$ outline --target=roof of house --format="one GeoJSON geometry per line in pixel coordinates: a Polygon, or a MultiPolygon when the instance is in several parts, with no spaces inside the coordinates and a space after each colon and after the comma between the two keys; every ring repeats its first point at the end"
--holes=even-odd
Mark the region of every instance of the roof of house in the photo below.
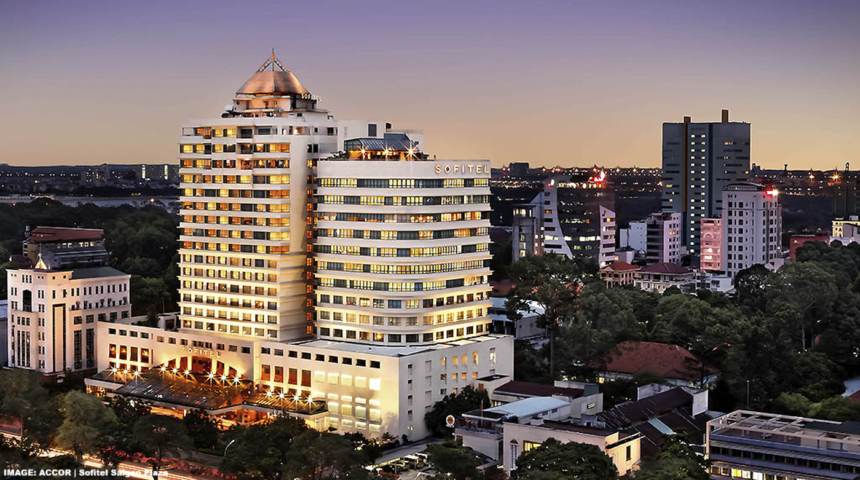
{"type": "Polygon", "coordinates": [[[494,394],[506,394],[516,396],[539,397],[547,397],[555,395],[564,396],[575,398],[582,396],[584,390],[575,388],[559,387],[552,385],[529,382],[521,381],[510,381],[498,387],[494,390],[494,394]]]}
{"type": "MultiPolygon", "coordinates": [[[[601,371],[628,374],[632,374],[649,372],[665,378],[692,381],[700,380],[702,375],[703,361],[684,348],[676,345],[653,342],[639,341],[626,341],[619,344],[606,356],[591,363],[591,367],[601,371]]],[[[718,374],[719,370],[704,362],[704,375],[718,374]]]]}
{"type": "Polygon", "coordinates": [[[72,271],[71,279],[80,279],[95,278],[121,276],[127,276],[127,274],[109,266],[99,266],[97,267],[93,267],[76,269],[72,271]]]}
{"type": "Polygon", "coordinates": [[[677,387],[643,399],[622,404],[598,414],[598,420],[604,422],[608,427],[620,429],[626,428],[670,412],[682,406],[692,403],[693,397],[681,388],[677,387]]]}
{"type": "Polygon", "coordinates": [[[609,264],[603,268],[609,270],[618,271],[639,270],[641,267],[636,266],[623,261],[614,261],[609,264]]]}
{"type": "Polygon", "coordinates": [[[29,241],[34,243],[66,241],[83,240],[99,240],[103,238],[104,231],[100,229],[88,229],[61,227],[47,227],[41,226],[34,229],[29,237],[29,241]]]}
{"type": "Polygon", "coordinates": [[[569,402],[551,397],[532,397],[516,401],[490,408],[469,412],[469,415],[475,416],[482,414],[487,416],[496,418],[513,417],[527,417],[563,407],[569,405],[569,402]]]}
{"type": "Polygon", "coordinates": [[[679,275],[692,273],[691,270],[676,264],[663,262],[660,262],[643,267],[639,272],[648,273],[673,274],[679,275]]]}

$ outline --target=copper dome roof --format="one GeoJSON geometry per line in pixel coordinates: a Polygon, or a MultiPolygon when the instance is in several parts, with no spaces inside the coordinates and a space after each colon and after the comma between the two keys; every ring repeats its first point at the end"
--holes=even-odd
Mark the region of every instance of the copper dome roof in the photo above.
{"type": "Polygon", "coordinates": [[[297,94],[309,94],[308,90],[304,87],[294,74],[285,68],[273,53],[254,75],[247,80],[237,91],[236,94],[281,96],[297,94]],[[280,70],[275,70],[276,65],[280,70]],[[270,67],[272,70],[265,70],[270,67]]]}

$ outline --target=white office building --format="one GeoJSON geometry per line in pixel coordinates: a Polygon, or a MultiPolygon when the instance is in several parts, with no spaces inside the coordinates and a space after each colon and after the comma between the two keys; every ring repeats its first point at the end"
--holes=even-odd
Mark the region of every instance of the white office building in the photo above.
{"type": "Polygon", "coordinates": [[[9,366],[37,371],[47,375],[56,375],[96,368],[96,330],[99,322],[116,321],[130,316],[129,289],[130,276],[108,266],[90,267],[72,270],[50,270],[41,262],[31,269],[9,270],[7,274],[8,284],[8,344],[9,366]]]}
{"type": "Polygon", "coordinates": [[[750,183],[732,183],[723,190],[723,208],[721,259],[722,268],[732,279],[740,271],[756,264],[761,264],[771,269],[779,268],[783,262],[781,247],[781,210],[778,199],[778,190],[758,184],[750,183]]]}

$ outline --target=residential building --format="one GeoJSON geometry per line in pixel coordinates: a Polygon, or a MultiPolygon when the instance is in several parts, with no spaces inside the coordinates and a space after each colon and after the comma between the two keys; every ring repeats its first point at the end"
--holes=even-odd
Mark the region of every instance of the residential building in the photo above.
{"type": "Polygon", "coordinates": [[[97,230],[39,227],[23,242],[26,257],[35,257],[35,265],[28,268],[11,269],[7,271],[8,296],[7,347],[9,366],[37,371],[46,375],[60,375],[94,369],[96,364],[98,322],[114,322],[130,317],[129,286],[130,276],[106,265],[101,265],[108,257],[102,242],[103,231],[97,230]]]}
{"type": "Polygon", "coordinates": [[[495,406],[506,404],[533,397],[549,397],[562,399],[570,403],[569,416],[575,418],[580,418],[590,415],[595,415],[603,410],[603,395],[599,392],[597,384],[584,382],[568,381],[555,381],[553,385],[513,380],[509,377],[500,375],[494,375],[478,379],[477,386],[479,390],[487,391],[491,402],[495,406]]]}
{"type": "Polygon", "coordinates": [[[734,183],[725,187],[723,194],[724,216],[723,215],[721,261],[724,271],[733,278],[742,270],[757,264],[761,264],[771,269],[779,268],[783,263],[781,244],[782,223],[781,218],[781,209],[778,199],[778,190],[758,184],[748,183],[734,183]]]}
{"type": "Polygon", "coordinates": [[[738,410],[708,422],[707,435],[707,456],[711,463],[710,472],[712,478],[747,478],[759,480],[787,480],[816,479],[851,480],[860,475],[860,422],[852,421],[839,422],[742,410],[738,410]]]}
{"type": "Polygon", "coordinates": [[[722,218],[703,218],[701,221],[701,236],[702,240],[701,249],[701,270],[709,272],[719,272],[723,271],[722,258],[722,218]]]}
{"type": "Polygon", "coordinates": [[[658,293],[663,293],[667,289],[673,287],[677,287],[683,292],[687,293],[695,290],[695,273],[689,269],[673,263],[656,263],[643,267],[634,273],[634,286],[641,289],[658,293]]]}
{"type": "Polygon", "coordinates": [[[641,220],[633,221],[629,222],[629,228],[619,229],[619,246],[623,248],[627,247],[638,251],[645,252],[647,249],[647,222],[646,218],[641,220]]]}
{"type": "Polygon", "coordinates": [[[562,420],[570,417],[571,406],[569,402],[560,398],[546,397],[531,397],[483,409],[479,409],[465,413],[455,420],[454,438],[462,441],[464,445],[495,460],[500,460],[503,455],[503,435],[508,423],[528,423],[539,420],[562,420]]]}
{"type": "Polygon", "coordinates": [[[513,259],[517,260],[526,254],[556,253],[574,259],[592,261],[602,267],[613,260],[616,243],[615,234],[616,223],[614,193],[606,181],[606,172],[600,171],[596,173],[553,176],[545,185],[543,191],[528,204],[515,207],[513,224],[515,244],[513,248],[513,259]]]}
{"type": "Polygon", "coordinates": [[[623,261],[614,261],[600,269],[598,273],[600,278],[603,279],[607,287],[615,286],[632,285],[634,284],[635,273],[642,268],[623,261]]]}
{"type": "Polygon", "coordinates": [[[699,255],[701,244],[701,219],[722,217],[723,208],[723,188],[729,184],[748,180],[750,166],[750,123],[730,122],[728,110],[723,110],[721,122],[711,122],[693,123],[690,117],[685,117],[682,123],[663,123],[663,152],[662,156],[663,180],[662,210],[682,214],[683,242],[689,254],[699,255]]]}
{"type": "Polygon", "coordinates": [[[543,308],[535,302],[529,302],[529,310],[520,312],[521,318],[514,320],[510,319],[506,305],[506,298],[495,296],[490,298],[491,304],[488,310],[488,314],[492,322],[492,331],[496,333],[512,335],[517,339],[524,339],[542,337],[546,335],[546,329],[538,327],[537,323],[539,315],[543,314],[543,308]]]}
{"type": "Polygon", "coordinates": [[[849,245],[855,242],[860,243],[860,225],[857,225],[849,223],[844,223],[840,229],[841,236],[833,236],[829,237],[828,244],[837,241],[844,245],[849,245]]]}
{"type": "Polygon", "coordinates": [[[516,261],[528,255],[544,255],[544,227],[543,192],[541,192],[528,204],[515,206],[513,210],[512,235],[512,260],[516,261]]]}
{"type": "Polygon", "coordinates": [[[646,262],[651,263],[671,263],[680,264],[684,252],[681,235],[681,214],[674,212],[663,212],[650,215],[646,220],[646,262]]]}
{"type": "Polygon", "coordinates": [[[149,327],[100,325],[99,374],[86,381],[91,392],[146,399],[177,414],[199,407],[227,422],[256,422],[281,412],[305,419],[311,427],[378,437],[385,433],[417,440],[427,435],[423,414],[437,401],[489,375],[513,375],[513,336],[490,334],[489,235],[489,161],[432,160],[421,150],[422,134],[393,131],[387,122],[340,120],[318,106],[318,101],[274,55],[237,91],[231,104],[219,117],[191,122],[184,127],[180,143],[182,201],[179,332],[149,327]]]}
{"type": "Polygon", "coordinates": [[[631,248],[627,247],[623,247],[616,250],[614,254],[614,260],[633,264],[632,263],[637,257],[638,252],[631,248]]]}
{"type": "Polygon", "coordinates": [[[582,425],[572,422],[539,419],[528,423],[518,423],[508,422],[504,424],[502,444],[504,470],[509,475],[517,469],[516,462],[520,455],[540,446],[550,438],[563,443],[573,442],[594,445],[610,457],[621,477],[638,468],[641,458],[641,435],[635,432],[630,433],[595,425],[582,425]]]}
{"type": "Polygon", "coordinates": [[[631,380],[636,374],[651,373],[664,378],[668,384],[677,386],[704,387],[715,384],[720,372],[714,367],[682,347],[676,345],[653,342],[637,341],[626,341],[618,344],[607,356],[592,362],[591,366],[597,373],[600,383],[617,380],[631,380]]]}
{"type": "Polygon", "coordinates": [[[850,237],[853,231],[849,231],[846,236],[846,228],[851,226],[860,227],[860,217],[856,216],[850,216],[843,218],[837,218],[832,221],[832,226],[831,237],[837,238],[850,237]]]}
{"type": "Polygon", "coordinates": [[[664,437],[670,435],[681,435],[698,452],[704,454],[705,448],[705,434],[707,422],[714,417],[708,409],[708,390],[653,383],[641,386],[637,390],[637,400],[622,403],[597,415],[596,421],[606,428],[623,432],[627,434],[637,434],[641,436],[640,448],[642,457],[653,458],[659,454],[664,437]]]}
{"type": "Polygon", "coordinates": [[[734,289],[733,278],[724,273],[719,271],[714,272],[701,270],[696,272],[696,276],[697,290],[707,290],[714,292],[729,293],[734,289]]]}

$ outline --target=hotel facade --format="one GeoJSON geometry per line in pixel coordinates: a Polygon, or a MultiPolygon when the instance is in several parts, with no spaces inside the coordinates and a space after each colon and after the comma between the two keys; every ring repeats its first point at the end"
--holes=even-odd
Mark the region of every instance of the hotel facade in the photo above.
{"type": "Polygon", "coordinates": [[[92,392],[141,398],[177,413],[198,407],[227,420],[250,423],[281,412],[304,418],[315,427],[378,436],[387,433],[415,440],[427,436],[423,415],[438,401],[487,375],[513,375],[513,337],[489,334],[489,161],[430,160],[422,150],[423,136],[413,132],[394,132],[386,122],[336,120],[273,55],[239,90],[220,118],[192,122],[183,128],[179,144],[181,187],[180,312],[177,330],[107,323],[99,323],[98,374],[86,381],[92,392]]]}

